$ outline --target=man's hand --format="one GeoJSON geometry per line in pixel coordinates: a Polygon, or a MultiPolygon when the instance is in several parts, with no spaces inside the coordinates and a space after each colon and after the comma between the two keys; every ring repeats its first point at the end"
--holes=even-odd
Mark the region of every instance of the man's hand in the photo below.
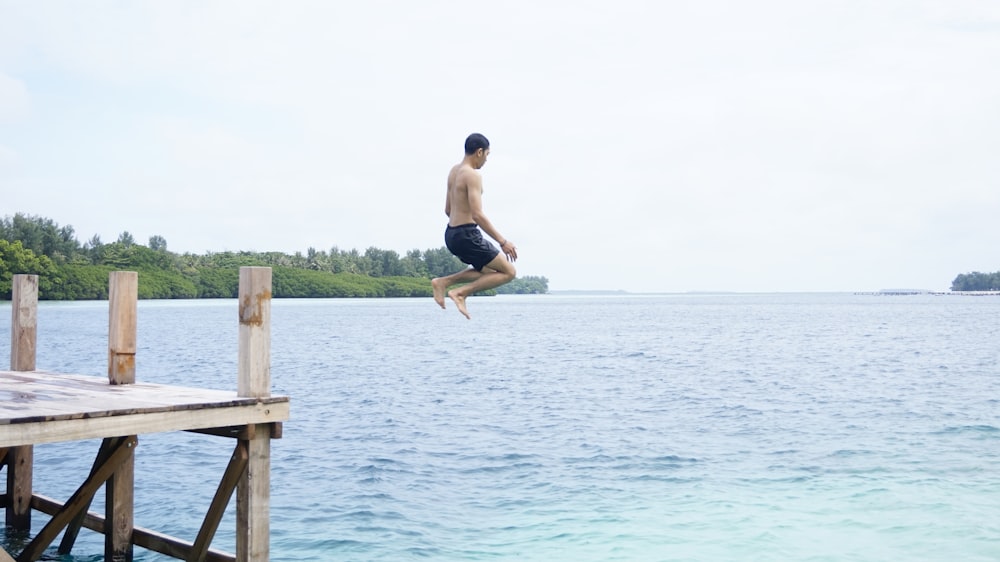
{"type": "Polygon", "coordinates": [[[501,245],[500,248],[507,257],[510,262],[515,262],[517,258],[517,250],[515,245],[509,240],[505,240],[501,245]]]}

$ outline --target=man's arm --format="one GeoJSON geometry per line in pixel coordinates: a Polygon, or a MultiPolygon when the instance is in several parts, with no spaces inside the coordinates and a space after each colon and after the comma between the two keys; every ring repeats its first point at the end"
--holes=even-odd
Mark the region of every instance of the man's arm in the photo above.
{"type": "Polygon", "coordinates": [[[504,240],[483,211],[482,206],[482,181],[481,176],[477,173],[472,173],[467,176],[467,189],[469,208],[473,221],[478,225],[492,238],[498,242],[504,240]]]}
{"type": "Polygon", "coordinates": [[[501,251],[512,261],[517,260],[516,248],[507,239],[502,237],[482,210],[482,181],[481,177],[477,172],[468,176],[467,183],[467,188],[469,208],[474,222],[501,246],[501,251]]]}

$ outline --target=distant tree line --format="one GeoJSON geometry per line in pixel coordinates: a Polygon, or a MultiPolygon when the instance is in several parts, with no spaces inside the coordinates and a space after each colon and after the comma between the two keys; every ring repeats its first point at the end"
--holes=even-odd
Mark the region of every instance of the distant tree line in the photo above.
{"type": "MultiPolygon", "coordinates": [[[[203,255],[171,253],[163,236],[151,236],[146,246],[137,243],[129,231],[122,232],[115,242],[105,243],[96,235],[81,245],[71,226],[61,226],[47,218],[17,214],[0,219],[0,299],[10,299],[12,275],[20,273],[39,274],[39,298],[50,300],[107,299],[108,272],[119,270],[139,271],[139,298],[236,298],[238,290],[238,271],[240,266],[270,266],[273,270],[273,293],[275,297],[428,297],[432,295],[430,278],[451,274],[466,267],[444,247],[422,251],[414,249],[401,256],[397,252],[371,247],[362,252],[334,247],[327,251],[310,248],[304,253],[287,254],[279,252],[209,252],[203,255]]],[[[498,293],[547,293],[546,277],[525,276],[499,288],[498,293]]]]}
{"type": "Polygon", "coordinates": [[[991,273],[973,272],[958,275],[952,283],[951,290],[956,291],[1000,291],[1000,271],[991,273]]]}

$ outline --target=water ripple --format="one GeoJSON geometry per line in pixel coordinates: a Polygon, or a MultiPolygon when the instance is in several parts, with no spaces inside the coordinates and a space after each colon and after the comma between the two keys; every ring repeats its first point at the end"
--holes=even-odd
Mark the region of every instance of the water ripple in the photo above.
{"type": "MultiPolygon", "coordinates": [[[[641,297],[516,297],[477,300],[475,323],[442,315],[429,299],[273,302],[272,380],[276,391],[292,395],[292,419],[272,448],[272,561],[379,560],[996,560],[1000,551],[998,513],[1000,463],[1000,346],[1000,300],[923,297],[887,300],[849,295],[645,296],[641,297]]],[[[233,389],[237,370],[234,339],[217,337],[233,327],[233,303],[172,303],[169,307],[140,302],[141,379],[155,382],[233,389]]],[[[217,481],[232,449],[204,436],[168,435],[142,437],[137,453],[137,523],[184,537],[195,537],[217,481]],[[155,470],[171,473],[169,487],[155,470]]],[[[100,373],[106,355],[106,308],[40,307],[39,365],[47,369],[100,373]]],[[[43,494],[67,498],[91,466],[95,443],[40,445],[36,450],[36,488],[43,494]]],[[[82,534],[73,562],[93,559],[104,547],[94,533],[82,534]]],[[[214,546],[233,551],[232,505],[214,546]]],[[[140,549],[135,560],[162,560],[140,549]]]]}

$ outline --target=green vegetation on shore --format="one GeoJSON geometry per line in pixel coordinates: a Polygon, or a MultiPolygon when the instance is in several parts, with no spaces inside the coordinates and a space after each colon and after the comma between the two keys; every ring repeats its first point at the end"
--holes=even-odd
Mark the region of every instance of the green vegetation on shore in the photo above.
{"type": "MultiPolygon", "coordinates": [[[[238,272],[240,266],[268,266],[273,268],[273,296],[278,298],[381,297],[432,297],[430,278],[451,274],[466,266],[444,248],[408,251],[404,257],[393,251],[370,247],[362,253],[354,249],[346,251],[333,247],[329,252],[308,248],[307,253],[253,252],[249,251],[197,254],[168,252],[166,239],[153,235],[146,246],[137,243],[129,232],[123,232],[115,242],[103,243],[97,235],[81,245],[71,226],[60,226],[49,219],[18,214],[0,219],[0,299],[10,299],[12,275],[23,273],[39,274],[39,298],[45,300],[90,300],[107,298],[109,271],[130,270],[139,272],[139,299],[236,298],[238,289],[238,272]]],[[[544,277],[525,276],[497,289],[496,293],[527,294],[546,293],[548,280],[544,277]]]]}
{"type": "Polygon", "coordinates": [[[996,291],[1000,290],[1000,271],[992,273],[973,272],[958,275],[952,283],[951,288],[952,291],[996,291]]]}

